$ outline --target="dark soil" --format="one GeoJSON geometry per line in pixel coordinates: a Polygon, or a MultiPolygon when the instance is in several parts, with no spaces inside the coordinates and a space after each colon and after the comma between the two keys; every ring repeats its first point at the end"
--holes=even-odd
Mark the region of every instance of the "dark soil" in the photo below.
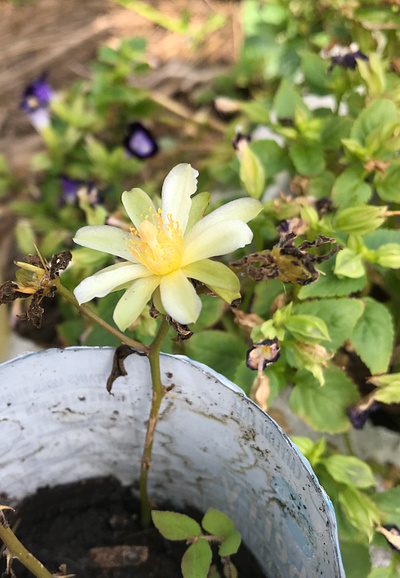
{"type": "MultiPolygon", "coordinates": [[[[59,572],[61,565],[66,565],[61,569],[67,574],[73,574],[81,578],[181,578],[180,561],[186,548],[184,543],[166,541],[154,528],[143,532],[138,521],[138,501],[133,497],[129,488],[123,487],[115,478],[100,478],[51,488],[39,489],[36,494],[28,498],[21,504],[13,518],[8,518],[17,536],[29,551],[34,555],[53,573],[59,572]]],[[[242,546],[232,560],[238,569],[240,578],[261,578],[265,577],[246,547],[242,546]]],[[[17,578],[32,578],[31,574],[17,560],[12,565],[17,578]]],[[[5,571],[5,557],[0,562],[0,574],[5,571]]],[[[188,513],[200,521],[202,516],[188,513]]],[[[220,563],[216,553],[213,562],[220,563]]]]}

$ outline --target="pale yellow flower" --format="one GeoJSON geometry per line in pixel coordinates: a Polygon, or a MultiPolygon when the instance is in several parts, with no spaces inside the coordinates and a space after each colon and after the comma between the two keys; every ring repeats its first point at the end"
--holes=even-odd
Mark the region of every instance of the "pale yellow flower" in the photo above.
{"type": "Polygon", "coordinates": [[[127,260],[108,267],[82,281],[75,289],[75,295],[80,304],[97,297],[102,297],[115,290],[126,288],[114,311],[114,321],[122,331],[134,322],[141,313],[155,291],[165,310],[172,318],[182,324],[188,324],[196,321],[201,311],[201,301],[189,279],[197,279],[229,303],[240,297],[238,278],[227,266],[210,258],[232,252],[250,243],[253,235],[246,222],[255,217],[262,209],[260,202],[252,198],[245,198],[232,201],[203,217],[209,198],[204,192],[191,199],[196,190],[198,172],[188,164],[179,164],[170,171],[163,184],[161,209],[157,211],[150,197],[140,189],[136,188],[122,194],[122,202],[134,226],[129,233],[121,229],[106,225],[84,227],[78,230],[74,239],[77,244],[121,257],[127,260]]]}

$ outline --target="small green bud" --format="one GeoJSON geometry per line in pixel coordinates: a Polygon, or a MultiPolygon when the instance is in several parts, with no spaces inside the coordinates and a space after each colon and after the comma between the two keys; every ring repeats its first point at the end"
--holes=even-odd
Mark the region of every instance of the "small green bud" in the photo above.
{"type": "Polygon", "coordinates": [[[360,278],[365,274],[365,270],[363,262],[363,254],[358,254],[351,250],[352,249],[344,248],[337,256],[334,271],[335,275],[339,277],[360,278]]]}
{"type": "Polygon", "coordinates": [[[375,262],[384,267],[395,269],[400,268],[400,244],[394,243],[390,243],[383,245],[377,249],[375,252],[375,262]]]}
{"type": "Polygon", "coordinates": [[[330,341],[330,337],[326,325],[324,321],[318,317],[310,315],[292,315],[284,324],[286,327],[298,341],[306,343],[313,344],[317,342],[326,340],[330,341]]]}
{"type": "Polygon", "coordinates": [[[340,211],[337,215],[335,224],[336,228],[345,233],[351,235],[364,235],[373,231],[381,226],[385,219],[385,214],[387,210],[387,206],[377,207],[363,204],[355,207],[351,207],[340,211]]]}
{"type": "Polygon", "coordinates": [[[240,178],[243,185],[250,196],[259,199],[263,193],[265,186],[265,173],[261,162],[248,145],[243,151],[241,160],[240,171],[240,178]]]}

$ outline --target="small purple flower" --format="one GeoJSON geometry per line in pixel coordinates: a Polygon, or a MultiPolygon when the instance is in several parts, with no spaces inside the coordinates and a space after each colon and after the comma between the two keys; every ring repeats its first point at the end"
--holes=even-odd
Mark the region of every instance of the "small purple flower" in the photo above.
{"type": "Polygon", "coordinates": [[[252,370],[264,370],[269,365],[277,361],[280,356],[280,348],[278,338],[276,337],[272,340],[266,339],[261,342],[254,344],[252,348],[247,351],[246,365],[252,370]]]}
{"type": "Polygon", "coordinates": [[[332,56],[332,60],[328,72],[331,72],[336,65],[340,66],[347,69],[355,70],[357,65],[357,59],[363,60],[365,61],[369,61],[369,58],[363,53],[359,50],[340,55],[332,56]]]}
{"type": "Polygon", "coordinates": [[[46,75],[44,75],[30,83],[24,90],[20,104],[20,108],[28,115],[33,126],[39,131],[50,124],[49,103],[54,97],[54,92],[46,80],[46,75]]]}
{"type": "Polygon", "coordinates": [[[347,409],[347,414],[352,424],[355,429],[362,429],[364,426],[370,414],[378,410],[380,406],[379,402],[378,402],[372,398],[362,400],[358,403],[354,404],[347,409]]]}
{"type": "Polygon", "coordinates": [[[383,526],[379,526],[375,529],[385,536],[391,548],[400,554],[400,529],[395,525],[385,525],[383,526]]]}
{"type": "Polygon", "coordinates": [[[62,189],[62,200],[67,204],[72,204],[76,201],[78,190],[83,186],[83,182],[78,180],[72,179],[66,176],[62,175],[61,174],[60,178],[62,189]]]}
{"type": "Polygon", "coordinates": [[[95,205],[102,204],[103,200],[101,196],[98,194],[98,190],[94,182],[85,183],[85,182],[78,180],[72,179],[62,174],[60,178],[62,190],[62,203],[69,204],[73,204],[79,196],[81,200],[89,202],[90,206],[94,207],[95,205]]]}
{"type": "Polygon", "coordinates": [[[129,131],[123,142],[127,156],[135,156],[140,159],[146,159],[156,155],[159,149],[155,139],[149,131],[139,122],[134,122],[129,125],[129,131]]]}

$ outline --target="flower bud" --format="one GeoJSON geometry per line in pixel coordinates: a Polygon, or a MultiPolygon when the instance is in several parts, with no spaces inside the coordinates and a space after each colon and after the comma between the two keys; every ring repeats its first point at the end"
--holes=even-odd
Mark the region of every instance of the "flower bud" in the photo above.
{"type": "Polygon", "coordinates": [[[378,207],[363,204],[355,207],[350,207],[339,212],[336,218],[336,228],[347,234],[354,235],[364,235],[373,231],[381,226],[385,219],[386,206],[378,207]]]}

